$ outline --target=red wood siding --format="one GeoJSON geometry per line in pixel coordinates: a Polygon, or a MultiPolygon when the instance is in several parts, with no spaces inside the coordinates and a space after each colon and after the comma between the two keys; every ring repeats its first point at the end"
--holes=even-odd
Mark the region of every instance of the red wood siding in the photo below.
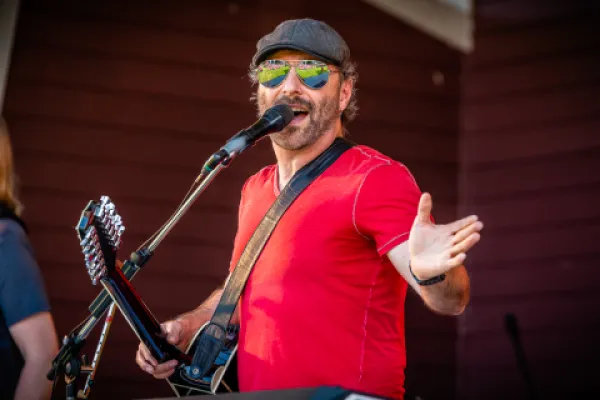
{"type": "MultiPolygon", "coordinates": [[[[98,292],[86,276],[73,227],[87,201],[106,193],[114,199],[127,227],[122,254],[129,254],[167,219],[189,187],[207,156],[238,130],[255,121],[255,109],[248,99],[253,91],[245,76],[257,39],[284,19],[307,16],[306,4],[265,0],[261,1],[217,2],[182,1],[162,3],[56,1],[50,2],[24,1],[17,27],[4,111],[12,132],[27,219],[32,229],[32,238],[47,284],[60,336],[64,334],[85,317],[88,304],[98,292]]],[[[359,67],[359,119],[350,126],[352,140],[373,146],[403,162],[411,169],[423,189],[434,193],[435,215],[438,221],[448,221],[456,217],[458,165],[457,151],[460,54],[358,0],[343,3],[324,2],[310,11],[310,17],[327,20],[348,40],[359,67]],[[443,84],[434,84],[433,74],[443,75],[443,84]]],[[[151,263],[133,283],[157,318],[164,320],[195,307],[226,275],[235,228],[239,193],[244,180],[262,166],[274,162],[267,140],[240,157],[218,177],[159,248],[151,263]]],[[[408,389],[426,398],[445,398],[455,391],[455,360],[456,320],[437,316],[425,309],[413,293],[407,300],[408,389]]],[[[138,341],[120,316],[114,323],[101,362],[93,395],[98,398],[137,398],[171,395],[167,385],[150,378],[133,363],[138,341]]],[[[89,342],[95,344],[99,326],[89,342]]]]}
{"type": "Polygon", "coordinates": [[[459,325],[458,397],[462,399],[527,399],[526,388],[503,324],[504,315],[509,312],[516,314],[521,330],[522,342],[540,399],[578,398],[594,387],[600,369],[595,361],[600,351],[596,338],[600,335],[598,265],[600,256],[597,238],[600,233],[600,174],[600,101],[600,20],[599,6],[589,1],[549,2],[508,0],[504,1],[478,1],[476,12],[475,52],[466,59],[462,88],[460,210],[477,213],[486,223],[484,239],[470,257],[472,284],[472,301],[459,325]]]}

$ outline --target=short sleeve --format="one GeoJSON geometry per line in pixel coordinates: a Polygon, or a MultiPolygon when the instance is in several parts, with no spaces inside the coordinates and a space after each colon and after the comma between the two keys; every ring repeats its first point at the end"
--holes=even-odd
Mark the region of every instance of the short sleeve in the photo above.
{"type": "Polygon", "coordinates": [[[421,193],[413,177],[407,168],[398,162],[377,166],[367,172],[361,184],[357,190],[354,207],[354,223],[359,234],[375,242],[379,255],[381,256],[408,239],[410,231],[417,213],[419,201],[421,193]]]}
{"type": "Polygon", "coordinates": [[[11,222],[6,225],[7,229],[0,233],[0,309],[8,326],[12,325],[40,312],[49,311],[50,307],[42,276],[27,238],[19,227],[10,227],[11,222]]]}

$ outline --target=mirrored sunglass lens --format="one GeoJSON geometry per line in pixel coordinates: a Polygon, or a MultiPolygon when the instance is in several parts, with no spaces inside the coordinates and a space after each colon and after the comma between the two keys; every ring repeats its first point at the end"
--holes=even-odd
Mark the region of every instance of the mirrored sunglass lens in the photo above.
{"type": "Polygon", "coordinates": [[[310,64],[306,65],[297,67],[297,73],[301,80],[302,79],[305,84],[314,89],[317,89],[322,87],[327,83],[329,75],[329,68],[325,65],[313,65],[310,64]]]}
{"type": "Polygon", "coordinates": [[[290,70],[290,66],[283,64],[276,64],[267,64],[260,67],[258,71],[258,81],[263,85],[270,88],[275,87],[282,83],[285,79],[290,70]]]}

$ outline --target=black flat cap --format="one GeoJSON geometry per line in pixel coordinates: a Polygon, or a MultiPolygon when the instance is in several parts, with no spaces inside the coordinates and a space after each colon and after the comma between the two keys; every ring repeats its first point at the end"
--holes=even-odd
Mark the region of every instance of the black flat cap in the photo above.
{"type": "Polygon", "coordinates": [[[297,19],[284,21],[276,27],[274,31],[262,37],[257,43],[257,51],[252,60],[253,65],[256,66],[266,59],[269,55],[276,51],[285,49],[301,51],[314,56],[328,63],[339,65],[348,60],[350,56],[350,51],[348,46],[342,37],[332,28],[324,22],[311,19],[297,19]]]}

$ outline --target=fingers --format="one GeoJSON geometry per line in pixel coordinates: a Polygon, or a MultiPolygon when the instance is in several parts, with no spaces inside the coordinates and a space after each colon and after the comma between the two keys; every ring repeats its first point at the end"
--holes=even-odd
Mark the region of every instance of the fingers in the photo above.
{"type": "Polygon", "coordinates": [[[157,379],[164,379],[168,377],[173,374],[178,363],[176,360],[171,360],[167,362],[160,364],[152,356],[146,346],[140,343],[136,356],[136,362],[140,367],[144,371],[152,375],[157,379]]]}
{"type": "Polygon", "coordinates": [[[480,232],[483,228],[483,223],[479,221],[470,224],[465,227],[456,233],[453,237],[452,242],[452,246],[463,241],[467,238],[474,233],[480,232]]]}
{"type": "Polygon", "coordinates": [[[447,225],[447,226],[453,233],[457,232],[471,224],[475,223],[478,219],[479,218],[475,215],[471,215],[471,216],[466,217],[457,221],[455,221],[447,225]]]}
{"type": "Polygon", "coordinates": [[[158,364],[156,360],[152,356],[147,348],[144,344],[140,343],[136,355],[136,362],[140,367],[142,369],[149,374],[153,374],[155,368],[158,364]]]}
{"type": "Polygon", "coordinates": [[[463,265],[464,262],[466,258],[466,254],[464,253],[460,253],[455,256],[449,259],[446,263],[447,270],[463,265]]]}
{"type": "Polygon", "coordinates": [[[416,220],[421,223],[431,223],[431,219],[432,201],[431,195],[428,193],[423,193],[421,196],[418,207],[418,211],[416,220]]]}
{"type": "Polygon", "coordinates": [[[160,364],[155,368],[153,375],[156,379],[163,379],[167,378],[172,375],[175,371],[175,368],[178,364],[177,360],[170,360],[170,361],[160,364]]]}
{"type": "Polygon", "coordinates": [[[458,255],[462,253],[466,253],[468,251],[480,240],[480,234],[476,232],[470,235],[464,240],[452,247],[450,253],[452,255],[458,255]]]}

